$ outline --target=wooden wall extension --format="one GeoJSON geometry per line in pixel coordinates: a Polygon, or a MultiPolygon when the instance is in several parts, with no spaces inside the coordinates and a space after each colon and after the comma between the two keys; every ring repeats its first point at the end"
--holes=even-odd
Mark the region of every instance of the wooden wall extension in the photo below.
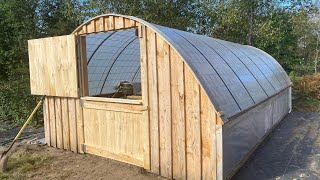
{"type": "Polygon", "coordinates": [[[47,96],[44,103],[43,107],[44,113],[44,119],[45,137],[46,143],[50,146],[75,152],[82,152],[81,147],[82,142],[83,144],[83,124],[81,114],[82,116],[82,111],[80,108],[79,99],[74,98],[60,97],[51,97],[47,96]]]}
{"type": "Polygon", "coordinates": [[[188,66],[178,54],[175,49],[168,44],[163,38],[151,29],[137,21],[133,20],[128,17],[124,17],[113,15],[106,15],[95,18],[79,27],[72,33],[77,35],[116,30],[138,27],[139,31],[140,45],[142,89],[143,105],[148,107],[148,111],[144,111],[142,116],[149,130],[146,134],[149,140],[144,147],[144,168],[154,173],[165,177],[177,179],[222,179],[222,130],[221,119],[204,91],[188,66]]]}

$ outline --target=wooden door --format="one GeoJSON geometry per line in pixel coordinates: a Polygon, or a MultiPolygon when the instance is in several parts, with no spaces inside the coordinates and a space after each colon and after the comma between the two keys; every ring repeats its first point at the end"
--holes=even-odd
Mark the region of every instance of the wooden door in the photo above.
{"type": "MultiPolygon", "coordinates": [[[[141,113],[147,110],[147,108],[143,106],[141,101],[129,100],[126,102],[116,102],[112,99],[106,98],[86,97],[81,99],[83,105],[84,135],[85,142],[83,146],[85,153],[93,154],[128,163],[142,167],[144,166],[144,154],[145,152],[144,145],[147,140],[146,133],[148,129],[141,113]]],[[[122,101],[122,98],[117,101],[122,101]]]]}
{"type": "Polygon", "coordinates": [[[77,61],[78,57],[77,42],[80,37],[73,35],[68,35],[66,36],[61,36],[30,40],[28,41],[29,57],[30,79],[31,90],[31,94],[36,95],[58,96],[61,97],[79,97],[79,88],[78,65],[77,61]]]}

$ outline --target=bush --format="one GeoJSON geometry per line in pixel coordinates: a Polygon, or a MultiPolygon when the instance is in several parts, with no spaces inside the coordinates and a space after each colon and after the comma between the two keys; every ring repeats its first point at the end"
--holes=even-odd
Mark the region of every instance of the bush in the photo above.
{"type": "MultiPolygon", "coordinates": [[[[17,126],[22,125],[30,114],[40,98],[30,95],[30,87],[29,78],[22,77],[18,79],[9,79],[9,81],[0,81],[0,121],[13,126],[17,126]]],[[[39,125],[42,121],[42,109],[36,113],[31,125],[39,125]]]]}
{"type": "Polygon", "coordinates": [[[291,78],[293,82],[294,86],[295,93],[300,96],[307,96],[315,98],[319,100],[320,100],[320,73],[316,73],[318,74],[307,75],[299,77],[293,76],[291,74],[291,78]]]}

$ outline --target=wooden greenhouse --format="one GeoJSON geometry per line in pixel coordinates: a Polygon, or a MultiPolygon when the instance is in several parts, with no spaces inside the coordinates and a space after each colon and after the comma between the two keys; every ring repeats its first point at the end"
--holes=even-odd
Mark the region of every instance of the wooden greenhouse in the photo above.
{"type": "Polygon", "coordinates": [[[44,106],[45,137],[47,145],[75,152],[93,154],[139,166],[150,172],[172,179],[229,179],[245,161],[255,148],[278,122],[291,110],[291,82],[282,67],[270,55],[256,48],[207,37],[149,23],[135,17],[111,14],[96,17],[79,26],[71,35],[28,40],[30,69],[31,93],[35,95],[46,95],[44,106]]]}

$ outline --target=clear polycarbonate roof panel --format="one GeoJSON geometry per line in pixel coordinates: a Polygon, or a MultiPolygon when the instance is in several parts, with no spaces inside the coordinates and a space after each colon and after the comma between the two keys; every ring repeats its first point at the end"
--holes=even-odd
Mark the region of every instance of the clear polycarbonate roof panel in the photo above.
{"type": "Polygon", "coordinates": [[[249,108],[278,93],[290,85],[290,81],[286,73],[276,60],[266,53],[253,47],[229,42],[204,36],[194,34],[152,24],[151,26],[159,33],[178,51],[195,74],[214,105],[217,106],[217,109],[223,111],[227,118],[235,115],[249,108]]]}
{"type": "Polygon", "coordinates": [[[133,82],[136,74],[139,69],[140,65],[140,49],[139,38],[137,38],[129,44],[120,54],[117,58],[117,59],[111,68],[109,73],[106,79],[105,84],[103,87],[101,94],[111,93],[115,91],[115,90],[119,84],[120,81],[128,81],[133,82]]]}
{"type": "Polygon", "coordinates": [[[267,95],[267,96],[271,96],[276,93],[276,91],[272,84],[271,84],[267,78],[267,77],[256,63],[255,64],[254,58],[252,59],[243,52],[242,50],[243,49],[236,46],[237,44],[225,41],[215,39],[219,42],[223,43],[225,47],[226,47],[236,55],[238,58],[246,67],[251,73],[257,81],[267,95]]]}
{"type": "MultiPolygon", "coordinates": [[[[243,84],[237,76],[230,66],[223,57],[222,57],[212,48],[211,43],[213,41],[208,41],[208,38],[204,36],[197,36],[186,32],[175,30],[175,32],[184,38],[201,53],[204,58],[208,61],[210,65],[217,73],[221,78],[224,84],[228,89],[234,98],[241,109],[246,109],[254,104],[254,102],[252,98],[243,84]],[[209,42],[210,46],[207,44],[209,42]]],[[[235,65],[231,66],[235,68],[235,65]]],[[[221,51],[218,52],[221,53],[221,51]]]]}
{"type": "Polygon", "coordinates": [[[260,102],[268,97],[267,95],[255,77],[252,73],[240,59],[227,47],[226,47],[224,43],[216,41],[215,39],[209,40],[208,41],[206,36],[205,39],[201,38],[208,45],[221,57],[232,70],[245,88],[254,102],[255,103],[256,103],[260,102]]]}
{"type": "MultiPolygon", "coordinates": [[[[139,39],[135,33],[135,29],[128,30],[124,30],[112,32],[102,33],[87,35],[87,50],[91,50],[91,55],[87,55],[88,57],[88,67],[89,95],[96,95],[116,92],[116,88],[120,81],[126,80],[129,81],[133,81],[135,77],[139,77],[136,74],[139,68],[140,64],[140,58],[139,39]]],[[[141,82],[141,79],[135,79],[136,82],[141,82]]]]}
{"type": "Polygon", "coordinates": [[[103,42],[105,40],[112,34],[115,32],[106,32],[104,33],[90,34],[86,36],[86,45],[87,61],[90,61],[91,58],[94,53],[103,42]]]}
{"type": "Polygon", "coordinates": [[[272,67],[276,73],[278,78],[281,83],[281,85],[289,85],[291,83],[290,80],[287,75],[283,68],[281,67],[279,63],[277,63],[273,57],[261,50],[254,47],[248,46],[252,48],[261,59],[264,59],[265,63],[269,65],[268,66],[272,67]]]}

